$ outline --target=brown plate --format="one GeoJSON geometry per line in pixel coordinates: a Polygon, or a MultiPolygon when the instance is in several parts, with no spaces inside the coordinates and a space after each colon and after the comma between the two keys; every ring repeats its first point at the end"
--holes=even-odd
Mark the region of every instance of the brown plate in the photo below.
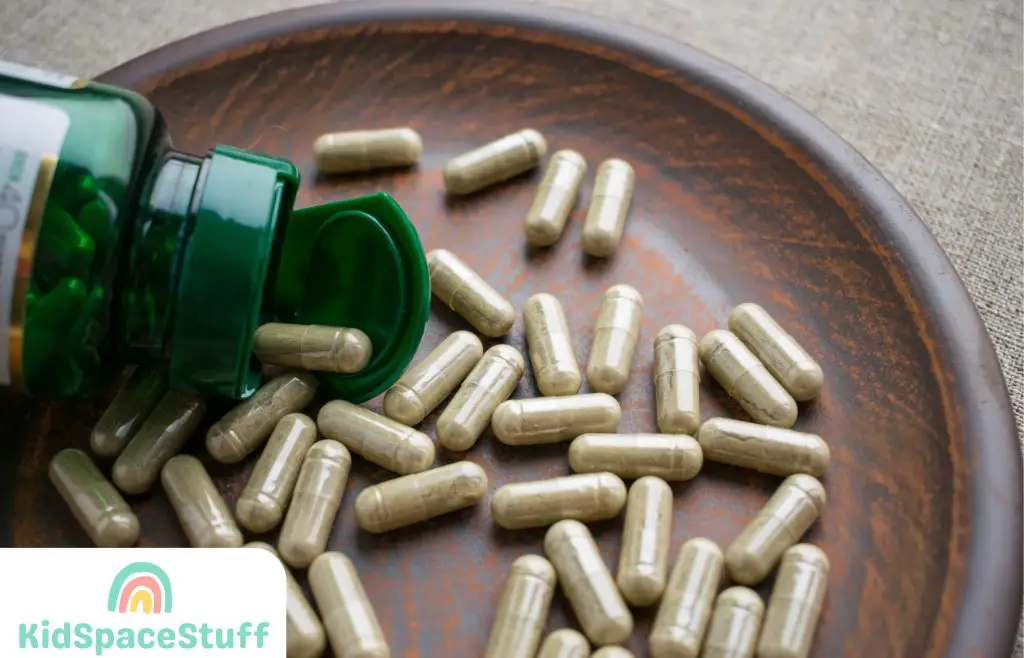
{"type": "MultiPolygon", "coordinates": [[[[612,283],[631,282],[647,300],[632,382],[622,395],[624,432],[654,430],[651,339],[662,325],[680,321],[701,334],[724,324],[730,307],[747,300],[761,303],[819,359],[827,376],[821,399],[802,407],[798,428],[822,434],[833,448],[827,512],[808,536],[832,557],[830,591],[812,654],[818,658],[1006,656],[1012,644],[1021,597],[1021,464],[1008,397],[992,347],[968,295],[931,235],[896,191],[848,145],[797,106],[768,87],[701,53],[653,35],[579,15],[481,0],[468,3],[381,2],[325,6],[277,14],[215,30],[156,51],[102,76],[101,80],[142,90],[164,110],[179,149],[200,153],[217,141],[291,157],[304,174],[300,206],[382,190],[392,193],[413,219],[427,248],[452,248],[520,307],[532,292],[551,291],[565,304],[581,362],[585,362],[601,292],[612,283]],[[527,125],[544,132],[553,149],[572,148],[586,156],[592,171],[566,234],[552,249],[533,253],[525,248],[522,223],[540,173],[536,172],[464,201],[445,200],[440,169],[455,154],[527,125]],[[310,159],[313,139],[323,131],[408,124],[422,132],[426,151],[417,169],[374,176],[333,178],[318,175],[310,159]],[[612,155],[630,160],[637,172],[636,194],[623,246],[609,262],[592,262],[580,254],[580,226],[596,165],[612,155]]],[[[389,475],[359,462],[330,544],[354,558],[397,657],[464,658],[481,655],[508,564],[522,552],[540,552],[542,532],[498,532],[486,506],[377,539],[357,531],[351,511],[356,492],[389,475]]],[[[46,462],[59,447],[84,446],[104,403],[37,403],[4,395],[0,443],[21,448],[5,462],[8,514],[1,537],[18,546],[87,545],[87,540],[46,480],[46,462]]],[[[673,547],[697,535],[726,545],[769,496],[779,479],[710,464],[696,480],[675,488],[673,547]]],[[[493,485],[566,473],[566,448],[506,449],[487,436],[466,456],[486,467],[493,485]]],[[[146,546],[184,546],[184,539],[161,492],[135,499],[146,546]]],[[[420,356],[463,322],[436,304],[420,356]]],[[[703,417],[741,414],[714,383],[703,382],[703,417]]],[[[610,566],[618,559],[620,520],[593,526],[610,566]]],[[[243,484],[252,460],[245,467],[211,469],[231,503],[243,484]]],[[[630,648],[643,655],[652,611],[640,611],[630,648]]],[[[547,630],[575,623],[560,597],[553,607],[547,630]]],[[[536,394],[528,373],[516,396],[536,394]]],[[[523,349],[521,322],[508,341],[523,349]]]]}

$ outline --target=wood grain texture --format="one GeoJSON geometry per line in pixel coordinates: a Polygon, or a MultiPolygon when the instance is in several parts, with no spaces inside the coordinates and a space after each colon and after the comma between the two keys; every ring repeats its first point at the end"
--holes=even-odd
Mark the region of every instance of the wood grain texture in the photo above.
{"type": "MultiPolygon", "coordinates": [[[[824,479],[830,503],[807,539],[823,547],[833,566],[813,657],[999,657],[1010,653],[1021,594],[1021,465],[1006,390],[987,335],[962,285],[926,228],[875,170],[819,122],[765,86],[698,52],[621,26],[538,8],[487,9],[481,1],[433,6],[389,1],[295,11],[234,25],[164,48],[112,72],[103,79],[144,91],[164,110],[178,148],[200,153],[217,141],[291,157],[303,173],[300,206],[381,190],[392,193],[414,220],[426,248],[451,248],[519,309],[531,294],[549,291],[563,303],[579,360],[585,360],[603,290],[627,282],[644,295],[645,309],[631,381],[622,394],[622,432],[655,432],[652,342],[665,324],[684,323],[699,335],[724,326],[731,307],[745,301],[758,302],[821,363],[826,383],[820,399],[801,406],[796,429],[821,435],[832,448],[832,464],[824,479]],[[539,170],[481,194],[453,201],[443,195],[442,168],[452,156],[526,126],[541,131],[553,151],[571,147],[592,166],[618,156],[634,165],[636,190],[622,245],[614,258],[599,262],[582,256],[579,234],[593,180],[589,175],[562,239],[548,250],[527,249],[522,225],[541,174],[539,170]],[[311,143],[324,131],[411,125],[423,136],[424,153],[417,168],[374,176],[328,177],[315,172],[311,143]]],[[[468,656],[482,653],[508,567],[523,552],[540,553],[543,531],[501,531],[491,521],[487,503],[401,532],[374,537],[358,531],[352,508],[358,490],[391,476],[357,458],[330,547],[352,557],[396,656],[468,656]]],[[[89,542],[46,479],[46,462],[59,448],[84,446],[105,401],[48,403],[0,394],[0,443],[5,449],[0,540],[22,546],[85,546],[89,542]]],[[[726,547],[778,485],[779,479],[710,463],[694,481],[674,485],[673,555],[684,540],[702,535],[726,547]]],[[[486,436],[464,457],[485,467],[492,485],[567,474],[566,445],[511,449],[486,436]]],[[[161,490],[130,499],[140,518],[143,546],[186,545],[161,490]]],[[[203,458],[229,505],[233,505],[257,456],[224,467],[203,458]]],[[[701,384],[701,417],[745,416],[706,375],[701,384]]],[[[417,360],[465,322],[436,304],[417,360]]],[[[606,563],[616,564],[622,518],[592,526],[606,563]]],[[[652,613],[640,610],[629,648],[642,656],[652,613]]],[[[545,632],[574,622],[558,594],[545,632]]],[[[525,352],[521,319],[506,341],[525,352]]],[[[536,394],[529,369],[514,397],[536,394]]],[[[422,426],[431,436],[440,408],[422,426]]],[[[440,464],[464,458],[439,451],[440,464]]],[[[201,431],[189,447],[202,453],[201,431]]],[[[227,409],[211,405],[208,419],[227,409]]]]}

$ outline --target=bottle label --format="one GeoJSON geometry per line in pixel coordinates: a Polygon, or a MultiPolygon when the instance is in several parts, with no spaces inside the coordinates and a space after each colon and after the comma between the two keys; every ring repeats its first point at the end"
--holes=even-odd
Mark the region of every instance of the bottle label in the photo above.
{"type": "Polygon", "coordinates": [[[8,385],[20,375],[26,297],[37,235],[54,170],[69,127],[69,116],[61,109],[39,102],[0,94],[0,385],[8,385]]]}
{"type": "Polygon", "coordinates": [[[70,88],[78,86],[79,79],[75,76],[60,74],[42,70],[3,60],[0,60],[0,75],[23,80],[37,84],[60,88],[70,88]]]}

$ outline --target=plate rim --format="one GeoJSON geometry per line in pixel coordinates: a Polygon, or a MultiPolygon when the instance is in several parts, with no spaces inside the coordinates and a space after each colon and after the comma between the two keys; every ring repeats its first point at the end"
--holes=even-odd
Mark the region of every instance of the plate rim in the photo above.
{"type": "Polygon", "coordinates": [[[682,75],[709,91],[704,101],[727,100],[730,106],[719,105],[785,152],[849,214],[865,211],[878,236],[887,239],[887,249],[901,261],[890,266],[914,275],[901,296],[922,301],[917,322],[919,330],[930,323],[946,345],[948,394],[939,389],[947,401],[961,402],[961,420],[964,445],[973,472],[967,507],[961,512],[970,525],[959,610],[955,612],[945,655],[951,657],[1008,655],[1012,651],[1021,617],[1024,521],[1022,514],[1022,464],[1015,417],[998,358],[975,304],[942,248],[911,206],[868,160],[824,123],[787,96],[746,73],[698,49],[635,26],[566,9],[511,2],[492,3],[487,0],[442,0],[428,4],[410,0],[363,0],[290,9],[219,26],[150,51],[96,77],[97,81],[130,88],[169,82],[175,72],[218,63],[217,54],[229,51],[245,55],[245,47],[293,34],[363,23],[450,21],[512,26],[567,36],[654,63],[682,75]]]}

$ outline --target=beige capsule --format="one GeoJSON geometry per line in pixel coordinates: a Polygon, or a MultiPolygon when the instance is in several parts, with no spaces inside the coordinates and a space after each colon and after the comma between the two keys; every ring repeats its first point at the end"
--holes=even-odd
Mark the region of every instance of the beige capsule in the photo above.
{"type": "Polygon", "coordinates": [[[422,152],[422,139],[414,129],[406,127],[369,130],[347,131],[323,134],[315,140],[313,146],[313,155],[316,166],[326,173],[338,174],[368,171],[385,168],[404,167],[416,164],[422,152]]]}
{"type": "Polygon", "coordinates": [[[584,434],[573,440],[569,450],[569,463],[572,470],[578,473],[610,472],[624,479],[632,479],[648,476],[655,476],[668,481],[686,481],[697,475],[704,462],[699,444],[691,437],[684,435],[652,434],[584,434]]]}
{"type": "Polygon", "coordinates": [[[633,618],[610,573],[589,530],[582,523],[572,520],[564,520],[555,524],[547,531],[544,541],[545,552],[555,569],[559,583],[588,639],[597,646],[619,644],[629,637],[633,629],[633,618]]]}
{"type": "Polygon", "coordinates": [[[673,504],[672,491],[666,482],[656,477],[647,476],[639,479],[628,489],[622,544],[616,579],[620,591],[630,605],[641,607],[651,605],[659,599],[666,586],[670,546],[673,504]]]}
{"type": "Polygon", "coordinates": [[[783,556],[768,603],[757,649],[757,658],[805,658],[809,653],[826,594],[828,576],[830,567],[828,558],[820,548],[810,544],[799,544],[788,549],[783,556]]]}
{"type": "Polygon", "coordinates": [[[335,400],[324,405],[319,412],[317,425],[324,436],[342,443],[352,452],[377,465],[402,475],[425,471],[432,465],[435,455],[434,444],[427,435],[362,407],[342,400],[335,400]]]}
{"type": "Polygon", "coordinates": [[[355,514],[358,525],[368,532],[381,533],[410,525],[474,505],[487,494],[488,479],[483,469],[473,462],[462,461],[426,471],[397,478],[364,489],[357,497],[355,503],[355,514]]]}
{"type": "Polygon", "coordinates": [[[713,330],[704,337],[699,346],[699,357],[711,375],[722,387],[729,396],[733,397],[753,420],[759,423],[786,428],[792,427],[797,418],[798,410],[795,400],[771,375],[753,353],[731,332],[723,330],[713,330]]]}
{"type": "Polygon", "coordinates": [[[499,603],[485,652],[485,658],[534,658],[547,618],[556,583],[555,571],[550,562],[544,558],[536,555],[523,555],[512,563],[499,603]]]}
{"type": "Polygon", "coordinates": [[[242,546],[243,540],[242,534],[232,517],[229,509],[201,462],[191,455],[179,455],[170,459],[161,470],[161,483],[169,501],[179,520],[191,546],[198,548],[237,548],[242,546]]]}
{"type": "Polygon", "coordinates": [[[582,434],[590,432],[613,432],[618,428],[621,418],[621,407],[616,399],[602,392],[564,397],[519,399],[503,402],[495,411],[492,418],[492,429],[497,439],[505,444],[518,446],[556,443],[573,439],[582,434]]]}
{"type": "Polygon", "coordinates": [[[279,536],[278,549],[283,561],[295,568],[306,568],[316,556],[324,552],[344,493],[351,465],[350,452],[339,442],[327,439],[316,442],[308,451],[301,467],[291,500],[279,536]]]}
{"type": "Polygon", "coordinates": [[[605,292],[595,326],[593,343],[587,364],[587,379],[590,390],[612,394],[619,394],[628,383],[635,350],[638,341],[643,304],[643,298],[637,290],[627,285],[614,285],[605,292]]]}
{"type": "Polygon", "coordinates": [[[581,237],[583,250],[593,257],[608,257],[615,251],[620,243],[633,194],[634,178],[634,171],[631,165],[621,159],[613,158],[604,161],[599,167],[581,237]]]}
{"type": "Polygon", "coordinates": [[[540,165],[547,152],[547,145],[543,136],[534,129],[525,129],[501,138],[458,156],[448,162],[443,171],[444,183],[448,193],[454,195],[466,195],[514,177],[540,165]]]}
{"type": "Polygon", "coordinates": [[[317,429],[312,419],[305,414],[288,414],[277,423],[247,482],[236,503],[236,516],[241,526],[253,532],[262,533],[275,528],[282,520],[307,452],[317,438],[317,429]]]}
{"type": "Polygon", "coordinates": [[[281,418],[288,414],[300,411],[312,401],[315,395],[318,382],[311,373],[300,371],[290,371],[267,382],[248,399],[231,410],[209,429],[206,435],[206,449],[217,462],[230,464],[239,462],[258,448],[265,442],[281,418]]]}
{"type": "Polygon", "coordinates": [[[649,648],[652,658],[697,658],[708,625],[717,591],[722,579],[723,556],[721,551],[715,543],[703,538],[694,538],[684,543],[680,549],[649,636],[649,648]]]}
{"type": "Polygon", "coordinates": [[[111,483],[107,480],[85,452],[74,449],[65,449],[56,454],[50,462],[48,471],[50,480],[72,512],[75,518],[97,547],[108,548],[132,547],[137,542],[140,530],[138,518],[111,483]]]}
{"type": "MultiPolygon", "coordinates": [[[[286,597],[286,658],[321,658],[326,648],[326,638],[324,629],[319,619],[303,593],[301,588],[287,567],[283,566],[287,580],[286,597]]],[[[261,549],[269,552],[279,559],[277,552],[272,546],[263,542],[250,542],[244,547],[261,549]]]]}
{"type": "Polygon", "coordinates": [[[419,363],[404,374],[386,393],[383,400],[383,412],[389,417],[405,425],[414,426],[419,423],[456,389],[482,357],[483,349],[480,339],[469,331],[457,331],[450,335],[419,363]]]}
{"type": "Polygon", "coordinates": [[[496,408],[512,394],[522,376],[525,365],[522,357],[516,349],[507,345],[495,345],[487,350],[463,382],[438,420],[436,426],[437,441],[443,447],[452,451],[463,451],[471,449],[489,424],[496,408]]]}
{"type": "Polygon", "coordinates": [[[814,398],[820,393],[823,383],[823,372],[818,363],[759,305],[751,303],[743,303],[734,308],[729,317],[728,324],[730,330],[760,359],[767,369],[796,401],[806,401],[814,398]]]}
{"type": "Polygon", "coordinates": [[[587,171],[586,162],[580,154],[571,150],[560,150],[551,156],[544,175],[525,220],[525,229],[527,240],[532,245],[541,247],[553,245],[562,234],[568,218],[576,202],[580,185],[587,171]]]}
{"type": "Polygon", "coordinates": [[[365,333],[357,329],[316,325],[270,323],[260,326],[256,331],[253,342],[253,353],[265,364],[336,373],[355,373],[361,371],[369,362],[372,355],[371,341],[365,333]]]}
{"type": "Polygon", "coordinates": [[[524,325],[531,364],[538,389],[544,396],[561,396],[577,394],[582,382],[582,376],[576,357],[563,308],[557,298],[547,293],[539,293],[530,297],[523,306],[524,325]]]}
{"type": "Polygon", "coordinates": [[[166,370],[138,366],[118,392],[91,432],[89,445],[93,454],[102,459],[113,459],[118,456],[162,398],[166,392],[168,383],[166,370]]]}
{"type": "Polygon", "coordinates": [[[443,249],[434,249],[426,255],[428,267],[431,290],[439,300],[463,318],[484,336],[495,338],[508,334],[514,324],[515,314],[512,304],[499,293],[478,274],[451,252],[443,249]]]}
{"type": "Polygon", "coordinates": [[[826,493],[822,484],[812,476],[797,473],[786,478],[765,505],[729,546],[726,552],[725,561],[731,578],[739,584],[751,586],[760,583],[776,565],[785,551],[798,542],[819,516],[826,502],[826,493]]]}
{"type": "Polygon", "coordinates": [[[166,393],[118,457],[112,468],[112,480],[121,491],[131,494],[139,494],[147,491],[159,480],[161,467],[181,450],[202,419],[207,407],[205,401],[195,394],[172,390],[166,393]]]}
{"type": "Polygon", "coordinates": [[[317,557],[310,566],[308,576],[311,591],[321,613],[324,626],[333,652],[339,658],[389,658],[391,654],[386,640],[368,597],[352,562],[343,554],[336,552],[328,552],[317,557]]]}
{"type": "Polygon", "coordinates": [[[591,658],[634,658],[634,654],[630,651],[622,647],[616,646],[607,646],[602,648],[601,648],[592,654],[591,658]]]}
{"type": "Polygon", "coordinates": [[[697,437],[704,455],[708,460],[755,470],[763,473],[781,476],[803,473],[817,477],[826,472],[830,459],[830,451],[827,444],[818,435],[725,418],[716,418],[707,420],[700,428],[697,437]]]}
{"type": "Polygon", "coordinates": [[[656,337],[654,343],[654,380],[657,422],[660,430],[665,433],[692,435],[700,426],[699,386],[700,382],[697,338],[693,331],[681,324],[663,326],[656,337]]]}
{"type": "Polygon", "coordinates": [[[565,628],[554,631],[546,637],[540,647],[537,658],[590,658],[590,646],[585,636],[572,629],[565,628]]]}
{"type": "Polygon", "coordinates": [[[764,605],[759,595],[754,591],[742,586],[735,586],[725,590],[718,595],[710,620],[700,658],[753,658],[764,612],[764,605]]]}
{"type": "Polygon", "coordinates": [[[506,529],[517,529],[546,526],[567,519],[589,522],[611,519],[618,515],[625,504],[627,493],[625,485],[620,478],[610,473],[572,475],[543,480],[523,482],[504,485],[494,493],[491,503],[492,516],[497,524],[506,529]]]}

